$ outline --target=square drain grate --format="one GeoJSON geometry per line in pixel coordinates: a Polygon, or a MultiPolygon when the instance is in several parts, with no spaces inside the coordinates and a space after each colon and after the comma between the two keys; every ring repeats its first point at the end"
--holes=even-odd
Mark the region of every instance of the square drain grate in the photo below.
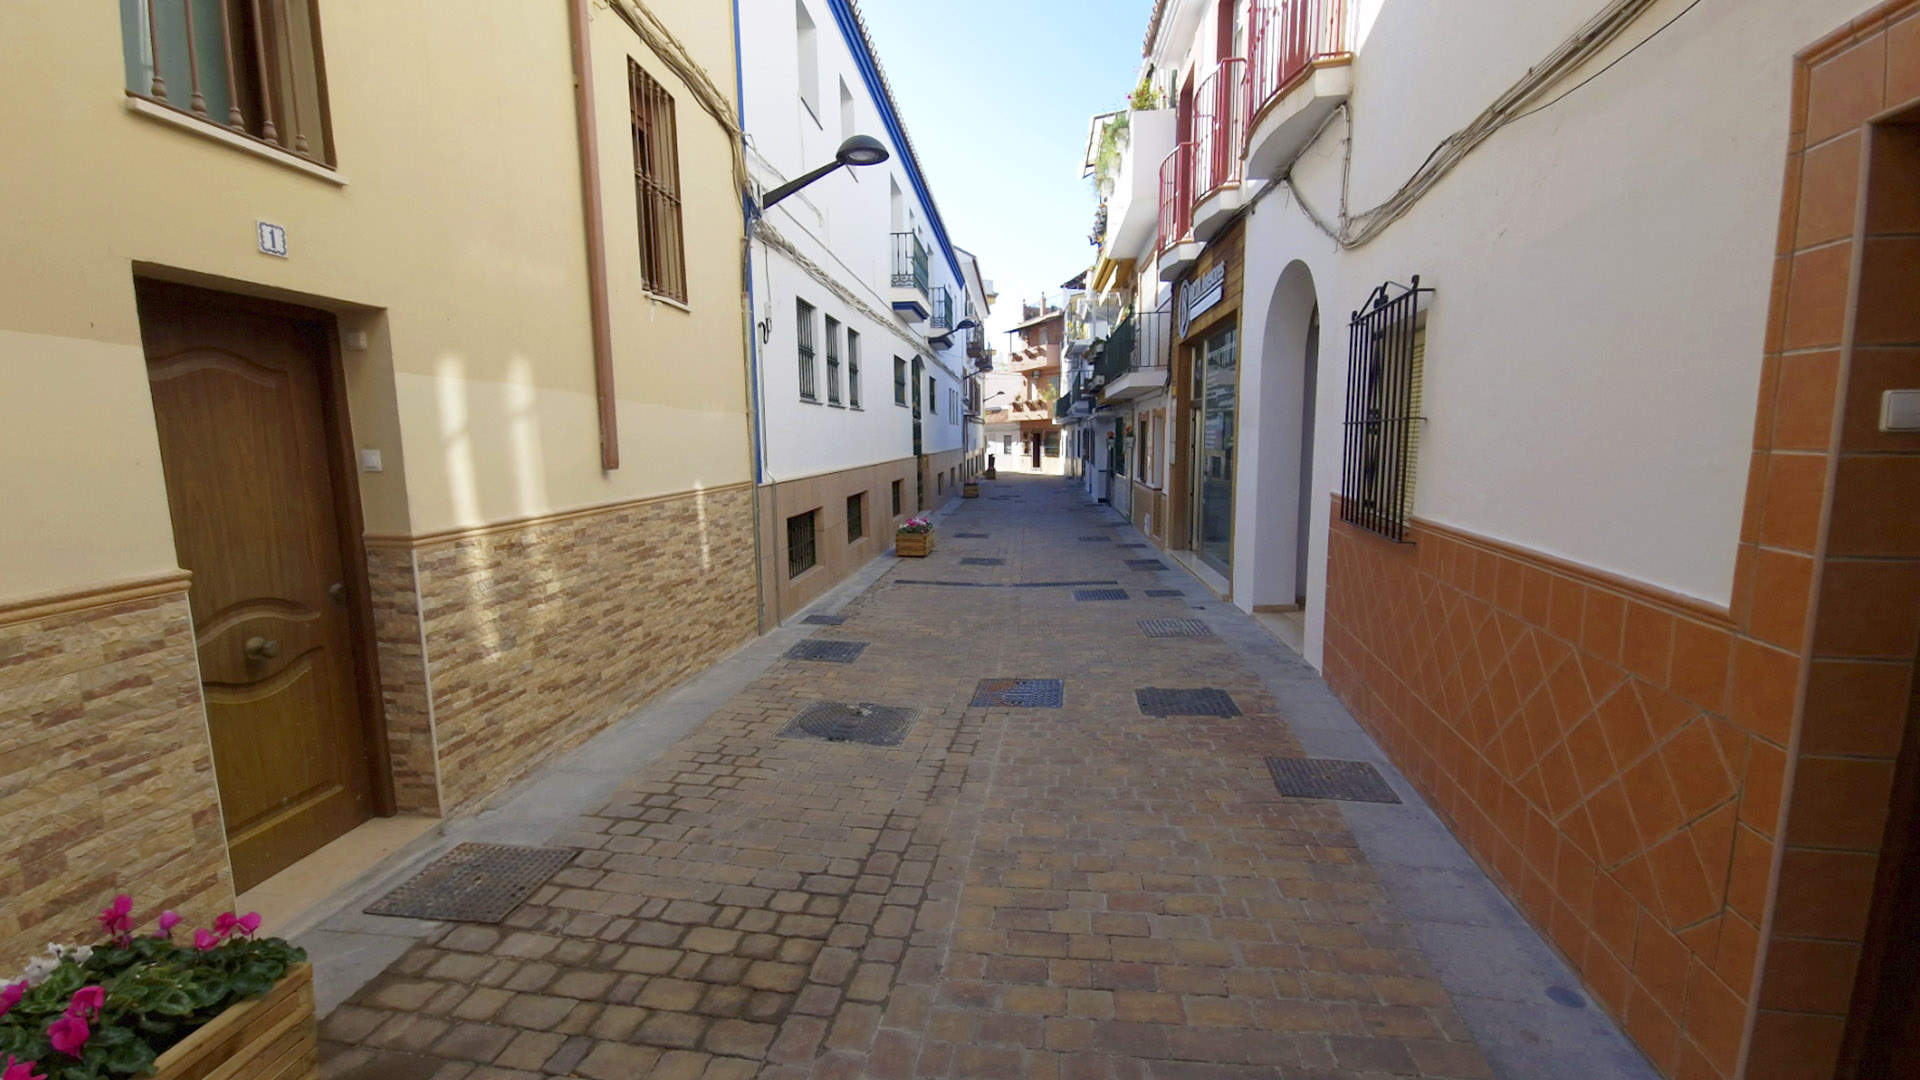
{"type": "Polygon", "coordinates": [[[960,560],[961,565],[976,566],[1000,566],[1005,565],[1006,560],[1002,558],[980,557],[965,557],[960,560]]]}
{"type": "Polygon", "coordinates": [[[1063,681],[1056,679],[985,679],[978,683],[969,707],[1063,708],[1063,681]]]}
{"type": "Polygon", "coordinates": [[[1210,638],[1216,636],[1209,626],[1202,620],[1191,618],[1159,618],[1139,620],[1139,624],[1145,635],[1151,638],[1210,638]]]}
{"type": "Polygon", "coordinates": [[[1290,798],[1323,799],[1397,804],[1402,801],[1372,764],[1334,759],[1267,757],[1266,762],[1279,794],[1290,798]]]}
{"type": "Polygon", "coordinates": [[[1185,598],[1184,591],[1177,589],[1149,589],[1144,591],[1146,596],[1152,598],[1185,598]]]}
{"type": "Polygon", "coordinates": [[[1082,536],[1077,539],[1081,542],[1111,542],[1112,537],[1101,535],[1092,535],[1090,536],[1082,536]]]}
{"type": "Polygon", "coordinates": [[[989,533],[966,532],[957,532],[953,534],[956,539],[985,539],[990,537],[989,533]]]}
{"type": "Polygon", "coordinates": [[[1118,547],[1129,549],[1140,549],[1149,547],[1149,544],[1138,542],[1119,543],[1118,547]]]}
{"type": "Polygon", "coordinates": [[[1129,599],[1129,595],[1124,589],[1112,588],[1097,588],[1095,589],[1076,589],[1073,594],[1075,600],[1081,602],[1106,601],[1121,601],[1129,599]]]}
{"type": "Polygon", "coordinates": [[[1167,565],[1159,559],[1145,558],[1141,559],[1126,559],[1126,565],[1131,569],[1137,571],[1162,571],[1170,569],[1167,565]]]}
{"type": "Polygon", "coordinates": [[[900,746],[914,722],[915,714],[911,708],[862,703],[819,701],[806,707],[778,732],[778,737],[854,743],[886,747],[900,746]]]}
{"type": "Polygon", "coordinates": [[[802,622],[810,625],[837,626],[845,624],[848,620],[847,616],[817,614],[808,616],[802,622]]]}
{"type": "Polygon", "coordinates": [[[462,843],[367,908],[365,913],[394,917],[479,923],[499,923],[551,876],[571,862],[575,854],[573,849],[469,843],[462,843]]]}
{"type": "Polygon", "coordinates": [[[849,664],[857,661],[869,643],[862,641],[828,640],[809,639],[796,644],[784,654],[784,659],[849,664]]]}
{"type": "Polygon", "coordinates": [[[1187,689],[1170,689],[1149,687],[1135,690],[1138,707],[1143,714],[1156,717],[1191,716],[1233,717],[1243,715],[1227,691],[1211,688],[1187,689]]]}

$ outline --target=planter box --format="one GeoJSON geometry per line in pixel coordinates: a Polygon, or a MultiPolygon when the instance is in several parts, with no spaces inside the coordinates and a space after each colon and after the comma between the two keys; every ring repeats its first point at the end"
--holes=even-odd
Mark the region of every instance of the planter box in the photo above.
{"type": "Polygon", "coordinates": [[[269,994],[234,1005],[164,1053],[156,1061],[153,1080],[314,1080],[318,1077],[317,1032],[311,965],[302,963],[290,969],[269,994]]]}
{"type": "Polygon", "coordinates": [[[968,482],[963,485],[963,498],[979,498],[979,485],[975,482],[968,482]]]}
{"type": "Polygon", "coordinates": [[[931,554],[935,546],[934,534],[930,532],[919,534],[896,534],[896,554],[901,557],[925,557],[931,554]]]}

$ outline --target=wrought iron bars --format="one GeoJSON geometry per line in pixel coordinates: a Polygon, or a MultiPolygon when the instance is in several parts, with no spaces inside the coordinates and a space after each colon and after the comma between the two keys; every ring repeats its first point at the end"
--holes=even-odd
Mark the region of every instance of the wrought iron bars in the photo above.
{"type": "Polygon", "coordinates": [[[1352,314],[1342,457],[1341,520],[1398,542],[1404,542],[1412,506],[1414,463],[1418,437],[1420,365],[1423,338],[1421,298],[1432,294],[1415,275],[1407,288],[1388,282],[1376,289],[1365,306],[1352,314]]]}
{"type": "Polygon", "coordinates": [[[326,130],[327,107],[319,18],[315,0],[130,0],[121,7],[127,26],[128,93],[219,124],[214,115],[224,112],[225,127],[322,164],[331,164],[331,146],[326,130]],[[175,101],[185,88],[185,102],[175,101]]]}

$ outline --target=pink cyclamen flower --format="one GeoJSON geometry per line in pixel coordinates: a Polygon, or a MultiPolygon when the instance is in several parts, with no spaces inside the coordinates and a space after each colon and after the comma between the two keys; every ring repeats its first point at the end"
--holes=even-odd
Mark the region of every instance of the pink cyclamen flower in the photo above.
{"type": "Polygon", "coordinates": [[[36,1065],[35,1061],[19,1061],[9,1054],[3,1068],[0,1068],[0,1080],[47,1080],[44,1073],[35,1072],[36,1065]]]}
{"type": "Polygon", "coordinates": [[[251,937],[259,928],[262,921],[261,916],[255,911],[239,917],[236,921],[236,929],[241,935],[251,937]]]}
{"type": "Polygon", "coordinates": [[[106,993],[103,987],[93,984],[76,991],[65,1011],[65,1015],[69,1017],[79,1016],[89,1018],[97,1018],[105,1005],[106,993]]]}
{"type": "Polygon", "coordinates": [[[21,999],[28,988],[28,984],[23,981],[11,984],[0,989],[0,1017],[4,1017],[21,999]]]}
{"type": "Polygon", "coordinates": [[[223,938],[232,934],[238,926],[238,918],[233,912],[227,912],[218,916],[214,925],[214,932],[223,938]]]}
{"type": "Polygon", "coordinates": [[[99,912],[98,921],[107,932],[122,935],[129,933],[132,929],[131,911],[132,907],[132,898],[127,894],[119,894],[114,899],[113,903],[99,912]]]}
{"type": "Polygon", "coordinates": [[[221,938],[213,932],[202,928],[195,931],[193,942],[193,946],[196,950],[207,951],[215,948],[221,943],[221,938]]]}
{"type": "Polygon", "coordinates": [[[61,1053],[76,1057],[80,1055],[91,1034],[91,1030],[86,1020],[78,1016],[68,1015],[52,1023],[48,1029],[48,1038],[53,1048],[61,1053]]]}
{"type": "Polygon", "coordinates": [[[156,936],[170,939],[173,928],[181,922],[182,918],[176,911],[166,910],[161,913],[157,921],[158,932],[156,936]]]}

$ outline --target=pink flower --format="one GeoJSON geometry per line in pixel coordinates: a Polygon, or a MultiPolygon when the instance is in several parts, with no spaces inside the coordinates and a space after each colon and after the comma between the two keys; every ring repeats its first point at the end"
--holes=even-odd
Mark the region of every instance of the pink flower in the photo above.
{"type": "Polygon", "coordinates": [[[158,932],[156,936],[170,939],[173,928],[181,922],[182,918],[176,911],[167,910],[162,912],[157,920],[158,932]]]}
{"type": "Polygon", "coordinates": [[[17,1061],[13,1056],[9,1055],[3,1068],[0,1072],[0,1080],[47,1080],[45,1073],[35,1073],[36,1063],[32,1061],[17,1061]]]}
{"type": "MultiPolygon", "coordinates": [[[[28,988],[28,984],[24,981],[11,984],[0,989],[0,1017],[4,1017],[21,999],[28,988]]],[[[0,1080],[6,1080],[3,1076],[0,1080]]]]}
{"type": "Polygon", "coordinates": [[[118,894],[112,904],[102,909],[98,916],[98,921],[107,932],[121,938],[130,933],[133,925],[131,917],[132,899],[129,894],[118,894]]]}
{"type": "Polygon", "coordinates": [[[221,943],[221,938],[211,931],[202,928],[195,931],[193,942],[193,946],[196,950],[207,951],[215,948],[221,943]]]}
{"type": "Polygon", "coordinates": [[[234,913],[226,912],[217,917],[214,926],[214,932],[223,938],[231,935],[238,926],[238,920],[234,913]]]}
{"type": "Polygon", "coordinates": [[[69,1015],[53,1022],[49,1027],[48,1036],[52,1047],[57,1051],[70,1056],[78,1057],[92,1034],[86,1019],[78,1016],[69,1015]]]}
{"type": "Polygon", "coordinates": [[[260,915],[256,911],[238,917],[236,924],[237,931],[244,936],[252,936],[260,927],[262,920],[260,915]]]}
{"type": "Polygon", "coordinates": [[[106,994],[103,986],[91,985],[76,991],[65,1011],[65,1016],[74,1017],[97,1018],[105,1004],[106,994]]]}

